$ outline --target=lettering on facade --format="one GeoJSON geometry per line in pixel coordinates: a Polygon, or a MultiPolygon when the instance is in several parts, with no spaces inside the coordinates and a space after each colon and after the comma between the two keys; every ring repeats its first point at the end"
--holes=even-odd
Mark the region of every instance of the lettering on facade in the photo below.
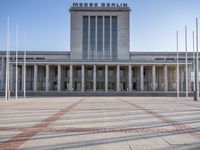
{"type": "Polygon", "coordinates": [[[73,7],[112,7],[116,8],[121,7],[128,7],[128,4],[126,3],[99,3],[101,4],[97,3],[73,3],[73,7]]]}

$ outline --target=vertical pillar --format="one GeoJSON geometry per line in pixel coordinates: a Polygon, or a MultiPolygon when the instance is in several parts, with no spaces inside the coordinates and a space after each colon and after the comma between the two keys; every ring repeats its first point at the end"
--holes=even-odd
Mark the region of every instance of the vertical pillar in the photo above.
{"type": "Polygon", "coordinates": [[[2,57],[2,65],[1,69],[2,73],[2,79],[1,77],[2,83],[2,90],[6,89],[5,88],[5,64],[4,57],[2,57]]]}
{"type": "Polygon", "coordinates": [[[129,69],[128,74],[128,83],[129,87],[128,85],[129,89],[128,87],[130,93],[132,90],[132,67],[133,66],[129,65],[129,67],[128,71],[129,69]]]}
{"type": "Polygon", "coordinates": [[[10,91],[14,90],[14,79],[13,81],[14,77],[13,74],[14,76],[14,69],[13,65],[10,65],[10,75],[9,79],[11,80],[9,82],[10,86],[9,84],[10,90],[10,91]]]}
{"type": "Polygon", "coordinates": [[[142,64],[140,67],[140,90],[143,91],[144,89],[144,73],[143,75],[144,70],[144,66],[142,64]]]}
{"type": "Polygon", "coordinates": [[[96,65],[93,65],[93,90],[95,93],[96,89],[96,65]]]}
{"type": "Polygon", "coordinates": [[[21,70],[21,91],[23,91],[24,87],[24,65],[22,63],[21,70]]]}
{"type": "Polygon", "coordinates": [[[34,65],[34,91],[37,91],[37,80],[38,70],[38,66],[36,65],[34,65]]]}
{"type": "Polygon", "coordinates": [[[191,81],[192,81],[191,77],[191,73],[193,69],[192,70],[192,65],[188,65],[188,92],[191,92],[192,90],[192,86],[191,81]]]}
{"type": "Polygon", "coordinates": [[[154,64],[152,67],[152,89],[154,92],[156,87],[155,86],[156,82],[155,84],[156,80],[156,66],[154,64]]]}
{"type": "Polygon", "coordinates": [[[85,88],[85,66],[83,65],[81,65],[81,84],[82,92],[84,92],[85,88]]]}
{"type": "Polygon", "coordinates": [[[167,65],[164,65],[164,91],[167,92],[168,90],[168,72],[167,65]]]}
{"type": "Polygon", "coordinates": [[[49,65],[46,65],[46,78],[45,78],[46,80],[45,85],[45,89],[47,93],[49,90],[49,65]]]}
{"type": "Polygon", "coordinates": [[[69,78],[69,90],[72,91],[73,89],[73,67],[74,66],[70,65],[70,70],[68,71],[70,71],[69,76],[70,80],[69,78]]]}
{"type": "Polygon", "coordinates": [[[58,69],[57,82],[57,91],[61,91],[61,65],[58,65],[58,69]]]}
{"type": "Polygon", "coordinates": [[[108,65],[105,65],[105,92],[109,91],[108,90],[108,65]]]}
{"type": "Polygon", "coordinates": [[[181,87],[181,91],[184,91],[184,68],[182,67],[180,68],[181,76],[181,85],[180,83],[181,87]]]}
{"type": "Polygon", "coordinates": [[[117,65],[117,92],[120,92],[120,65],[117,65]]]}

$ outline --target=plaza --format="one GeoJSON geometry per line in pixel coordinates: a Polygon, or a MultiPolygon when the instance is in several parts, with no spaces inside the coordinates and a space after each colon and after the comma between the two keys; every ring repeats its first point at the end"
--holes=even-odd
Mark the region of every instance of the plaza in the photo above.
{"type": "Polygon", "coordinates": [[[43,98],[21,98],[17,100],[1,101],[0,106],[0,150],[11,149],[27,149],[31,150],[42,149],[80,149],[85,150],[89,149],[102,150],[106,149],[111,150],[119,149],[122,150],[131,150],[136,149],[140,150],[145,149],[159,149],[163,150],[174,149],[199,149],[200,145],[200,103],[194,101],[190,98],[158,97],[58,97],[47,97],[43,98]]]}

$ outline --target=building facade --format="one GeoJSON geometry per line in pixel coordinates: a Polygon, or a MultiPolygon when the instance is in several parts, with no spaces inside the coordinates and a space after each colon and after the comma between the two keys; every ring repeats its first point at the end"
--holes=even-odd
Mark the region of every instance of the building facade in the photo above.
{"type": "MultiPolygon", "coordinates": [[[[87,93],[85,94],[94,93],[109,93],[113,94],[120,93],[149,93],[153,92],[161,93],[176,92],[177,86],[177,63],[176,52],[130,52],[130,27],[129,23],[130,13],[130,8],[125,4],[113,4],[105,3],[100,4],[94,3],[76,3],[70,8],[71,18],[70,51],[27,51],[26,64],[26,74],[24,74],[24,56],[22,51],[19,52],[18,60],[19,62],[16,68],[15,61],[16,63],[15,51],[11,51],[10,56],[10,91],[14,94],[16,85],[16,69],[18,69],[18,76],[17,80],[18,88],[18,92],[22,92],[24,88],[24,76],[26,76],[26,89],[27,93],[39,92],[48,94],[54,91],[54,93],[87,93]]],[[[182,92],[186,91],[186,86],[190,92],[193,92],[193,73],[193,53],[188,53],[188,62],[186,70],[185,57],[185,53],[181,52],[179,55],[179,63],[178,67],[179,71],[179,90],[182,92]],[[186,73],[188,77],[186,80],[186,73]]],[[[5,87],[6,53],[5,51],[0,51],[0,85],[1,95],[4,94],[5,87]]]]}

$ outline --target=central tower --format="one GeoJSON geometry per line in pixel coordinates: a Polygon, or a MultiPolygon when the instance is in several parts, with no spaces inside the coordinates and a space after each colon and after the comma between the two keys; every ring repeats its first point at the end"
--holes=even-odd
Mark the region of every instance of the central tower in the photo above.
{"type": "Polygon", "coordinates": [[[71,59],[88,60],[129,60],[129,54],[130,48],[129,35],[130,30],[129,27],[129,18],[130,10],[127,4],[102,3],[99,7],[97,3],[76,3],[70,8],[71,16],[71,45],[70,43],[71,51],[71,59]]]}

